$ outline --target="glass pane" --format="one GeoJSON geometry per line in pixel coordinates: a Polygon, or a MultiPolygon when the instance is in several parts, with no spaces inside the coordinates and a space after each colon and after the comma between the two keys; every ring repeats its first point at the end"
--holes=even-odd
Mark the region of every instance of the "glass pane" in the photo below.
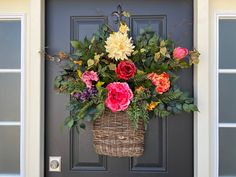
{"type": "Polygon", "coordinates": [[[220,122],[227,123],[235,123],[236,121],[236,80],[236,74],[220,74],[219,77],[219,118],[220,122]]]}
{"type": "Polygon", "coordinates": [[[9,126],[0,126],[0,174],[3,173],[19,173],[20,171],[20,129],[19,127],[9,126]]]}
{"type": "Polygon", "coordinates": [[[18,19],[18,21],[0,21],[0,69],[13,69],[20,68],[21,44],[21,23],[18,19]]]}
{"type": "Polygon", "coordinates": [[[236,20],[234,19],[221,19],[219,22],[219,65],[220,69],[236,69],[236,57],[235,59],[236,53],[236,34],[235,36],[236,28],[236,20]]]}
{"type": "Polygon", "coordinates": [[[20,74],[18,73],[0,73],[0,85],[1,83],[0,90],[0,121],[15,121],[20,120],[20,74]]]}
{"type": "Polygon", "coordinates": [[[236,167],[235,169],[236,161],[236,128],[220,128],[219,135],[219,172],[220,176],[236,176],[236,167]]]}

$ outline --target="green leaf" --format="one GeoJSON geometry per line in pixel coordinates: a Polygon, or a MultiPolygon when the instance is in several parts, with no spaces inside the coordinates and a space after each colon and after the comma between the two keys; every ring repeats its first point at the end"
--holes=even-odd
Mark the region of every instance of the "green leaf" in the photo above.
{"type": "Polygon", "coordinates": [[[174,107],[172,110],[173,113],[175,114],[180,112],[180,110],[174,107]]]}
{"type": "Polygon", "coordinates": [[[164,104],[160,103],[158,106],[160,110],[164,110],[165,108],[164,104]]]}
{"type": "Polygon", "coordinates": [[[85,114],[84,120],[89,121],[89,122],[93,120],[94,119],[94,115],[97,111],[96,108],[92,107],[90,107],[87,111],[86,116],[85,114]]]}
{"type": "Polygon", "coordinates": [[[170,115],[172,114],[168,111],[166,110],[160,110],[156,108],[155,110],[154,108],[154,113],[157,117],[164,118],[169,116],[170,115]]]}
{"type": "Polygon", "coordinates": [[[81,47],[81,42],[79,41],[71,41],[71,44],[74,49],[80,49],[81,47]]]}
{"type": "Polygon", "coordinates": [[[109,28],[105,25],[103,25],[102,28],[103,31],[107,31],[108,29],[109,28]]]}
{"type": "Polygon", "coordinates": [[[195,111],[199,111],[196,105],[192,104],[189,105],[190,110],[194,112],[195,111]]]}
{"type": "Polygon", "coordinates": [[[167,111],[172,111],[172,107],[171,106],[167,106],[167,111]]]}
{"type": "Polygon", "coordinates": [[[185,68],[189,68],[189,64],[182,60],[182,61],[179,62],[180,66],[180,67],[184,69],[185,68]]]}
{"type": "Polygon", "coordinates": [[[97,105],[96,108],[98,111],[102,111],[105,110],[105,104],[103,103],[101,103],[97,105]]]}
{"type": "Polygon", "coordinates": [[[160,96],[160,100],[165,103],[168,103],[175,100],[179,99],[183,94],[183,92],[181,92],[181,91],[177,89],[178,90],[173,91],[171,90],[168,92],[161,95],[160,96]]]}
{"type": "Polygon", "coordinates": [[[141,28],[140,31],[140,33],[141,35],[145,33],[145,29],[141,28]]]}
{"type": "Polygon", "coordinates": [[[89,59],[87,62],[87,64],[89,68],[93,66],[95,62],[94,61],[93,59],[89,59]]]}
{"type": "Polygon", "coordinates": [[[180,104],[176,104],[176,108],[180,110],[182,110],[182,105],[180,104]]]}
{"type": "Polygon", "coordinates": [[[85,47],[89,47],[90,41],[89,42],[87,35],[84,39],[84,45],[85,47]]]}
{"type": "Polygon", "coordinates": [[[199,58],[200,54],[195,48],[193,51],[189,51],[190,59],[189,61],[191,66],[193,64],[198,64],[199,62],[199,58]]]}
{"type": "Polygon", "coordinates": [[[157,35],[153,35],[153,36],[149,41],[149,45],[157,45],[158,39],[157,35]]]}
{"type": "Polygon", "coordinates": [[[168,69],[168,64],[163,63],[160,67],[160,70],[163,71],[167,71],[168,69]]]}
{"type": "Polygon", "coordinates": [[[80,109],[76,114],[77,120],[85,119],[85,117],[87,113],[89,108],[93,105],[93,101],[91,101],[87,102],[83,103],[83,104],[80,109]]]}
{"type": "Polygon", "coordinates": [[[166,44],[164,40],[163,39],[160,43],[160,47],[165,47],[166,44]]]}
{"type": "Polygon", "coordinates": [[[146,49],[142,48],[143,49],[140,49],[141,54],[142,53],[146,52],[146,49]]]}
{"type": "Polygon", "coordinates": [[[61,84],[61,82],[63,79],[63,77],[61,76],[57,76],[55,79],[54,84],[55,88],[60,88],[61,84]]]}
{"type": "Polygon", "coordinates": [[[80,57],[83,55],[81,51],[82,50],[76,50],[74,54],[75,56],[76,54],[77,60],[79,56],[80,57]]]}
{"type": "Polygon", "coordinates": [[[146,60],[144,62],[144,63],[147,67],[151,67],[150,66],[152,62],[152,58],[150,57],[146,58],[146,60]]]}
{"type": "Polygon", "coordinates": [[[193,99],[191,98],[186,98],[185,101],[185,103],[189,104],[193,103],[193,99]]]}
{"type": "Polygon", "coordinates": [[[159,59],[160,60],[161,57],[161,53],[159,52],[157,52],[156,54],[155,52],[154,59],[157,63],[159,59]]]}
{"type": "Polygon", "coordinates": [[[72,128],[74,124],[74,119],[71,118],[66,124],[66,126],[69,126],[67,127],[72,128]]]}
{"type": "Polygon", "coordinates": [[[188,104],[183,104],[183,110],[186,112],[190,112],[190,109],[188,104]]]}
{"type": "Polygon", "coordinates": [[[111,71],[117,70],[116,69],[116,64],[112,63],[111,62],[108,66],[111,71]]]}
{"type": "Polygon", "coordinates": [[[167,51],[167,48],[165,47],[161,47],[160,52],[163,56],[165,56],[167,51]]]}
{"type": "Polygon", "coordinates": [[[81,129],[86,129],[86,125],[83,123],[82,123],[79,125],[81,129]]]}
{"type": "Polygon", "coordinates": [[[99,90],[102,86],[103,84],[104,86],[105,82],[98,81],[96,85],[97,90],[99,90]]]}
{"type": "Polygon", "coordinates": [[[198,111],[198,109],[196,105],[192,104],[185,104],[187,103],[183,104],[183,110],[187,112],[191,112],[198,111]]]}

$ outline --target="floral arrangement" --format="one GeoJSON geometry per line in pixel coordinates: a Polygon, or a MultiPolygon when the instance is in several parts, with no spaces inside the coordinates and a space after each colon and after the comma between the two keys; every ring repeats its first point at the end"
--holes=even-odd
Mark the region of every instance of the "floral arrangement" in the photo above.
{"type": "Polygon", "coordinates": [[[142,30],[137,38],[133,41],[128,33],[130,29],[124,21],[119,21],[119,31],[114,31],[111,27],[105,24],[100,27],[90,40],[86,37],[83,42],[79,41],[70,41],[74,50],[70,55],[60,51],[56,56],[46,56],[52,61],[55,57],[59,58],[64,70],[55,78],[55,89],[60,93],[70,94],[71,98],[67,107],[71,114],[65,121],[65,125],[70,128],[74,126],[84,128],[85,124],[81,124],[81,120],[92,121],[100,117],[105,110],[108,109],[113,112],[126,111],[133,126],[137,128],[139,120],[142,119],[146,126],[150,117],[166,117],[184,111],[186,112],[199,111],[191,98],[177,86],[178,72],[183,69],[188,68],[198,63],[199,52],[195,50],[191,51],[185,48],[175,46],[174,41],[162,39],[149,29],[142,30]]]}

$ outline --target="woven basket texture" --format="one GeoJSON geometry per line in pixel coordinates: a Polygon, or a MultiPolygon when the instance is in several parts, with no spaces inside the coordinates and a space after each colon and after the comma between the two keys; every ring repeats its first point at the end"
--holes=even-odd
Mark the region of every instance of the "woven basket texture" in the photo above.
{"type": "Polygon", "coordinates": [[[137,157],[142,155],[144,150],[144,123],[140,119],[138,129],[134,129],[129,119],[127,114],[124,112],[119,112],[113,113],[107,109],[101,117],[97,118],[94,122],[93,127],[94,145],[95,149],[98,154],[103,155],[118,157],[137,157]]]}

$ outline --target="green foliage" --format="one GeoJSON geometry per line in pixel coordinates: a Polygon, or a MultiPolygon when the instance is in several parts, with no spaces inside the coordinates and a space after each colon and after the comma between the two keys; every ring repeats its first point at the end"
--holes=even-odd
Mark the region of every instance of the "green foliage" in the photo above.
{"type": "Polygon", "coordinates": [[[143,118],[142,122],[143,120],[146,128],[149,118],[149,114],[146,108],[147,104],[147,103],[146,99],[150,97],[150,93],[146,92],[142,92],[137,94],[136,95],[133,99],[126,112],[129,116],[129,120],[130,119],[132,123],[134,128],[138,128],[138,124],[141,118],[142,120],[143,118]]]}
{"type": "Polygon", "coordinates": [[[160,109],[156,108],[154,111],[154,114],[158,117],[163,118],[167,117],[171,115],[171,112],[168,111],[164,109],[160,109]]]}
{"type": "Polygon", "coordinates": [[[181,98],[179,97],[184,93],[182,92],[178,89],[175,90],[170,90],[170,91],[163,94],[159,96],[159,100],[160,98],[161,102],[166,103],[166,104],[170,102],[179,99],[177,98],[181,98]]]}
{"type": "Polygon", "coordinates": [[[198,111],[198,109],[196,105],[194,105],[193,100],[192,98],[188,96],[188,94],[181,91],[181,90],[177,88],[175,89],[170,89],[169,91],[158,96],[158,100],[160,103],[154,110],[154,114],[159,117],[163,118],[172,115],[185,111],[186,112],[191,112],[198,111]]]}
{"type": "MultiPolygon", "coordinates": [[[[171,57],[172,54],[174,49],[174,45],[173,41],[169,40],[170,39],[165,40],[158,37],[153,31],[149,29],[144,29],[146,30],[141,30],[140,34],[141,35],[137,37],[136,42],[135,55],[132,56],[132,61],[134,61],[139,70],[145,71],[148,72],[156,72],[158,73],[167,72],[171,70],[176,71],[178,71],[185,68],[189,68],[193,62],[191,63],[187,63],[186,61],[182,60],[177,60],[171,57]]],[[[194,57],[196,58],[191,60],[197,61],[197,57],[194,57]]],[[[196,56],[196,51],[195,53],[191,56],[196,56]]]]}

